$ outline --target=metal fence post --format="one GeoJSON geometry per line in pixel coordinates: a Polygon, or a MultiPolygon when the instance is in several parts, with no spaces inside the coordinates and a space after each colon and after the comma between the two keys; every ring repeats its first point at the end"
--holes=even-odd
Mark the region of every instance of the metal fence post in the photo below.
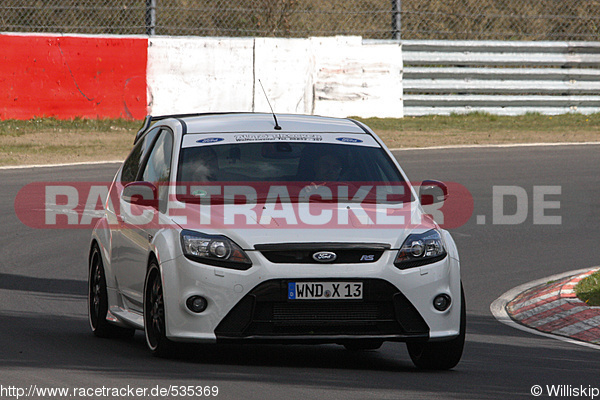
{"type": "Polygon", "coordinates": [[[392,0],[392,38],[395,40],[401,40],[401,0],[392,0]]]}
{"type": "Polygon", "coordinates": [[[146,34],[150,36],[155,35],[156,19],[156,0],[146,0],[146,13],[145,17],[146,27],[146,34]]]}
{"type": "Polygon", "coordinates": [[[396,40],[400,40],[400,30],[402,27],[402,14],[401,12],[402,0],[392,0],[392,39],[396,40]]]}

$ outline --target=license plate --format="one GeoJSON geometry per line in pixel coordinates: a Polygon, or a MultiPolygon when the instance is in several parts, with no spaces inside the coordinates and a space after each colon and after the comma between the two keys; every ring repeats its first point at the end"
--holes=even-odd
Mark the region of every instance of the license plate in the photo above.
{"type": "Polygon", "coordinates": [[[293,300],[298,300],[305,299],[310,300],[343,299],[350,300],[363,298],[363,282],[288,282],[288,299],[293,300]]]}

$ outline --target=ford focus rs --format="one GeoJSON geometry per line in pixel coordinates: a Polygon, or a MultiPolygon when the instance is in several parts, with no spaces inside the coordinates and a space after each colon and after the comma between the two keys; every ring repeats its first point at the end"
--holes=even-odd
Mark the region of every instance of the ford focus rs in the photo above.
{"type": "Polygon", "coordinates": [[[384,341],[405,342],[414,365],[421,368],[452,369],[461,358],[465,336],[465,302],[461,284],[459,256],[453,238],[424,212],[422,205],[443,202],[448,193],[443,183],[429,180],[413,187],[395,159],[375,133],[359,121],[312,116],[239,113],[149,116],[136,136],[133,149],[113,179],[103,211],[93,231],[89,250],[89,323],[96,336],[132,335],[135,329],[143,330],[149,350],[158,356],[170,356],[175,342],[220,343],[265,343],[340,344],[351,350],[378,349],[384,341]]]}

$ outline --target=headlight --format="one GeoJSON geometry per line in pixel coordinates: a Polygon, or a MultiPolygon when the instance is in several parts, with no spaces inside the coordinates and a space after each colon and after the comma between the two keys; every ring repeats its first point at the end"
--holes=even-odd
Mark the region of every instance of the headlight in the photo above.
{"type": "Polygon", "coordinates": [[[210,235],[188,230],[183,230],[180,235],[183,254],[189,259],[206,264],[241,270],[247,270],[253,265],[245,252],[235,243],[226,237],[221,235],[210,235]]]}
{"type": "Polygon", "coordinates": [[[444,258],[447,254],[442,240],[440,234],[437,230],[431,230],[421,234],[412,234],[408,236],[401,247],[394,263],[395,266],[401,269],[411,268],[435,262],[444,258]]]}

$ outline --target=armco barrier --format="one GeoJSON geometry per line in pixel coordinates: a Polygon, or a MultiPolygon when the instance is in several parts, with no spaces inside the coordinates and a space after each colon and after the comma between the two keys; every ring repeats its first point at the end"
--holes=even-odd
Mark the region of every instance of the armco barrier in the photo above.
{"type": "Polygon", "coordinates": [[[0,119],[27,119],[44,116],[65,119],[76,117],[91,118],[143,118],[147,108],[146,83],[147,39],[128,37],[113,37],[0,34],[0,119]]]}
{"type": "Polygon", "coordinates": [[[405,115],[416,115],[462,113],[479,111],[494,114],[514,115],[535,112],[546,114],[581,113],[585,114],[600,112],[600,42],[545,42],[409,40],[403,42],[403,53],[404,71],[403,79],[405,115]]]}

